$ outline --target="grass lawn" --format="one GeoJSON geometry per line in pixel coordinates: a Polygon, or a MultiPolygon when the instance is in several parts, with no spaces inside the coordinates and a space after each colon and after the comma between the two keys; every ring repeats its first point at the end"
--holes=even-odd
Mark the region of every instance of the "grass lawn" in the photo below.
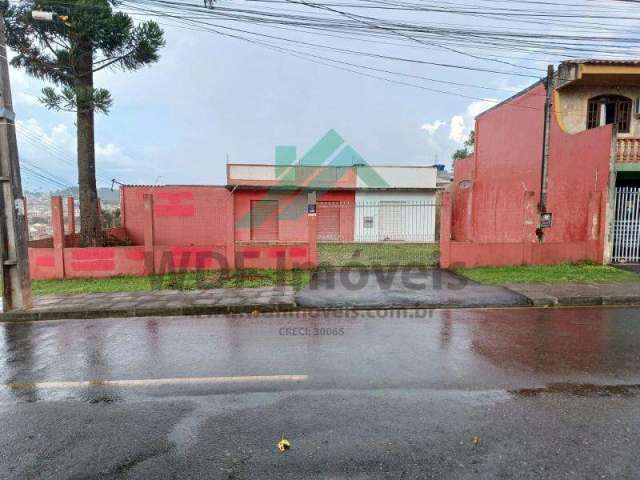
{"type": "Polygon", "coordinates": [[[428,244],[369,243],[318,243],[319,262],[322,267],[360,267],[383,266],[408,266],[416,264],[430,266],[437,264],[439,257],[438,243],[428,244]]]}
{"type": "Polygon", "coordinates": [[[92,278],[80,279],[50,280],[38,280],[33,282],[32,286],[34,295],[96,293],[101,293],[135,291],[145,291],[165,289],[191,290],[196,289],[229,288],[250,288],[267,287],[284,284],[292,286],[297,289],[303,288],[309,283],[311,273],[307,271],[244,270],[229,272],[210,271],[194,272],[185,272],[145,277],[124,276],[99,279],[92,278]]]}
{"type": "Polygon", "coordinates": [[[525,283],[562,282],[575,282],[579,283],[594,282],[617,282],[640,281],[639,275],[608,266],[584,264],[560,264],[562,265],[544,266],[487,267],[463,269],[455,270],[459,273],[477,282],[487,284],[525,283]]]}

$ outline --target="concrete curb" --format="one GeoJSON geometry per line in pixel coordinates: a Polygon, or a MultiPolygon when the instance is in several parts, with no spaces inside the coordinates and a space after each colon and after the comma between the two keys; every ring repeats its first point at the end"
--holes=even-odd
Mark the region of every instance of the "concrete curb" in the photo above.
{"type": "Polygon", "coordinates": [[[640,305],[640,296],[623,296],[625,295],[603,296],[592,295],[586,296],[567,296],[563,297],[543,296],[530,297],[524,294],[522,295],[528,298],[532,306],[537,307],[577,306],[623,306],[640,305]]]}
{"type": "Polygon", "coordinates": [[[110,310],[63,310],[59,309],[15,312],[0,314],[0,322],[14,323],[52,320],[114,318],[162,316],[189,316],[223,314],[264,313],[288,312],[296,310],[297,306],[293,303],[280,303],[276,304],[217,305],[187,305],[179,307],[114,309],[110,310]]]}
{"type": "MultiPolygon", "coordinates": [[[[343,307],[314,309],[299,306],[292,302],[287,303],[232,305],[187,305],[179,307],[169,307],[155,308],[151,307],[103,310],[42,310],[4,313],[0,314],[0,322],[15,323],[54,320],[143,317],[188,316],[224,314],[246,314],[292,312],[303,312],[311,310],[336,311],[344,311],[343,307]]],[[[528,297],[520,293],[529,300],[529,305],[488,305],[480,304],[458,305],[408,306],[383,306],[375,308],[356,308],[360,310],[401,310],[487,308],[519,308],[573,306],[623,306],[640,305],[640,295],[635,295],[555,297],[551,296],[528,297]]]]}

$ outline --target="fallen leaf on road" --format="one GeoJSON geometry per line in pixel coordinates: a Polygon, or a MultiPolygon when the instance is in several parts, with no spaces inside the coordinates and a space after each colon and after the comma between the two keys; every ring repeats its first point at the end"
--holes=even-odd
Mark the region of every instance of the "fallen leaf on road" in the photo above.
{"type": "Polygon", "coordinates": [[[278,443],[277,446],[278,450],[282,453],[289,449],[290,449],[291,446],[289,441],[283,437],[278,443]]]}
{"type": "Polygon", "coordinates": [[[472,442],[474,446],[479,444],[480,442],[480,438],[478,436],[474,436],[472,440],[472,442]]]}

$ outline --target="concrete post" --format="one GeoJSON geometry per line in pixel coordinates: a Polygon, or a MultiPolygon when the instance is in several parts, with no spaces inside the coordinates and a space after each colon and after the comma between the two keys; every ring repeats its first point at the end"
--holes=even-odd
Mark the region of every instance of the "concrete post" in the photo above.
{"type": "Polygon", "coordinates": [[[226,217],[226,238],[225,242],[226,244],[225,249],[227,261],[227,268],[233,271],[236,267],[235,229],[235,212],[234,197],[233,193],[229,193],[227,200],[226,217]]]}
{"type": "Polygon", "coordinates": [[[451,196],[449,192],[443,192],[441,200],[440,225],[440,268],[448,268],[451,264],[451,231],[452,213],[451,196]]]}
{"type": "Polygon", "coordinates": [[[308,195],[308,209],[307,213],[308,227],[308,259],[309,267],[313,268],[317,267],[318,263],[317,236],[317,226],[316,203],[316,193],[313,192],[308,195]]]}
{"type": "Polygon", "coordinates": [[[144,212],[144,246],[145,268],[145,275],[151,275],[155,273],[154,222],[154,209],[153,194],[144,194],[143,198],[144,212]]]}
{"type": "Polygon", "coordinates": [[[602,253],[600,256],[602,259],[602,263],[606,264],[610,263],[613,253],[614,234],[615,212],[615,202],[617,175],[615,167],[617,160],[618,138],[617,132],[613,131],[611,142],[609,163],[608,192],[603,196],[602,217],[603,228],[602,253]]]}
{"type": "Polygon", "coordinates": [[[56,278],[63,279],[65,275],[64,254],[65,241],[64,234],[64,215],[62,201],[62,197],[58,196],[51,197],[53,241],[55,263],[54,272],[56,278]]]}
{"type": "Polygon", "coordinates": [[[75,208],[74,197],[67,197],[67,234],[72,235],[76,234],[75,219],[75,208]]]}

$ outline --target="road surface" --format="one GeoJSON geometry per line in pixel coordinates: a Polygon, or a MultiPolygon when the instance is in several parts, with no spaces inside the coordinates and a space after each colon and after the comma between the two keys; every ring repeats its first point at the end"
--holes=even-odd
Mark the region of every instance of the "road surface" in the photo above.
{"type": "Polygon", "coordinates": [[[640,478],[640,309],[627,308],[585,308],[544,310],[518,308],[495,310],[363,311],[253,316],[230,316],[62,321],[0,325],[0,478],[150,478],[282,479],[521,478],[640,478]],[[275,445],[284,435],[293,447],[281,455],[275,445]]]}

